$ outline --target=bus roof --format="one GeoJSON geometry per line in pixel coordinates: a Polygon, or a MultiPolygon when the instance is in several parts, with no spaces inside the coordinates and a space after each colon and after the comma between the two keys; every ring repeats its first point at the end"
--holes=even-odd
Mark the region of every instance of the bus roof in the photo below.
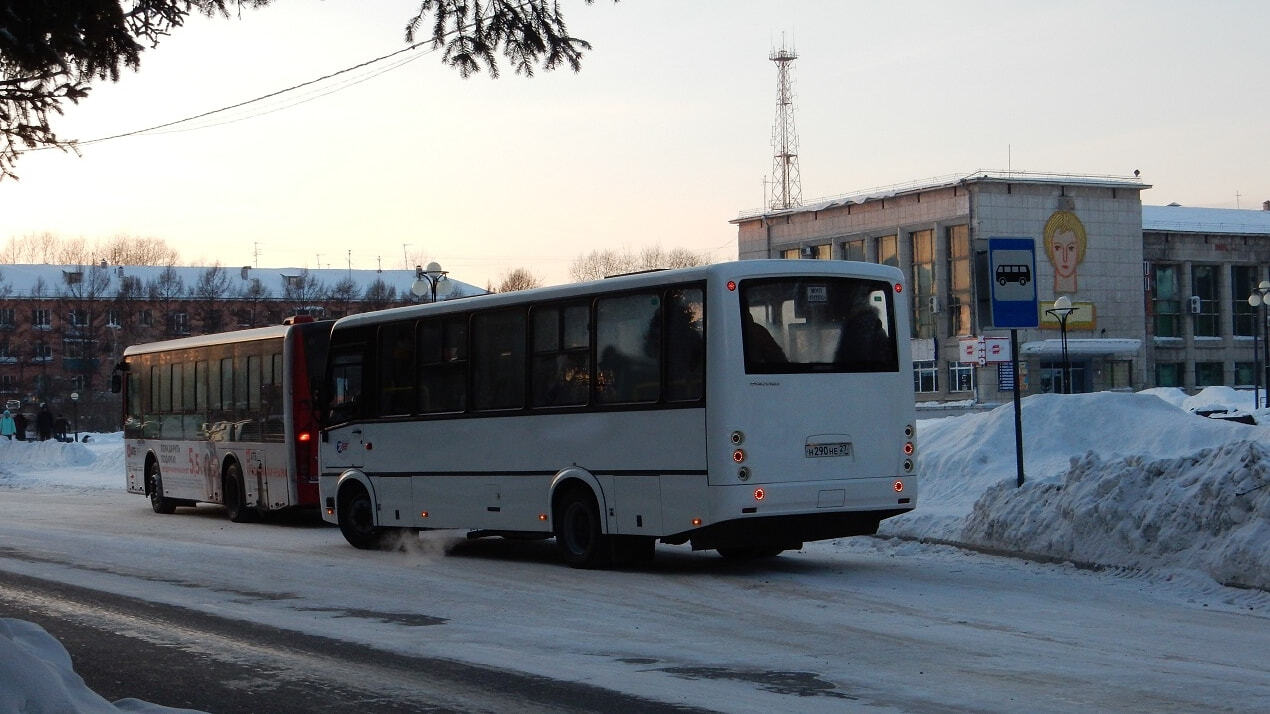
{"type": "Polygon", "coordinates": [[[186,337],[127,346],[123,354],[125,358],[135,355],[166,351],[254,341],[283,337],[293,328],[316,323],[300,323],[296,325],[277,325],[204,335],[186,337]]]}
{"type": "Polygon", "coordinates": [[[897,282],[903,282],[903,274],[898,268],[874,263],[836,260],[809,260],[764,259],[727,262],[681,269],[648,271],[605,278],[600,280],[504,293],[490,294],[418,305],[395,307],[377,311],[350,315],[336,321],[333,329],[343,329],[385,321],[465,311],[475,308],[493,308],[539,301],[560,300],[606,292],[619,292],[643,287],[710,279],[718,280],[751,278],[772,275],[800,275],[853,276],[897,282]]]}

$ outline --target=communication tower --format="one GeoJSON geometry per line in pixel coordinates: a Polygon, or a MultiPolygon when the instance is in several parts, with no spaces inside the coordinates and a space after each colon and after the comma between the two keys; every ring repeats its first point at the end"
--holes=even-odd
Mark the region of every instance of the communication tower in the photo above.
{"type": "Polygon", "coordinates": [[[800,175],[798,161],[798,141],[795,127],[793,101],[793,82],[790,72],[790,64],[798,58],[795,50],[786,48],[783,39],[780,50],[773,49],[768,58],[777,64],[778,72],[778,94],[776,115],[772,133],[773,157],[773,176],[769,207],[773,209],[786,209],[798,206],[802,203],[800,175]]]}

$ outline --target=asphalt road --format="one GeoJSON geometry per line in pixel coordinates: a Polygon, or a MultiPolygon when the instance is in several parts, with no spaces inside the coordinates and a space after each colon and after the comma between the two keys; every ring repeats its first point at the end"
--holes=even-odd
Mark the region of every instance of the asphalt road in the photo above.
{"type": "Polygon", "coordinates": [[[269,712],[278,714],[367,711],[390,714],[398,712],[549,711],[569,712],[660,711],[693,711],[595,687],[485,668],[443,659],[404,656],[346,642],[288,631],[7,572],[0,584],[0,616],[34,621],[61,641],[71,655],[76,671],[90,688],[112,702],[127,697],[162,705],[221,714],[269,712]]]}

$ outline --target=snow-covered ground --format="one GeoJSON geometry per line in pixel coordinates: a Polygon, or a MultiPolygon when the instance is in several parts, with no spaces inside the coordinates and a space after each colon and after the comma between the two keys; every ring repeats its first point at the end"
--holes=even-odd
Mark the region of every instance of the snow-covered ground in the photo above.
{"type": "MultiPolygon", "coordinates": [[[[1170,579],[1171,586],[1207,591],[1226,585],[1270,590],[1270,441],[1270,428],[1196,416],[1194,410],[1226,409],[1253,415],[1270,425],[1270,409],[1252,413],[1251,393],[1212,387],[1190,398],[1179,390],[1160,389],[1134,394],[1035,395],[1022,401],[1026,484],[1017,488],[1013,408],[1010,403],[990,412],[919,421],[918,440],[921,479],[917,511],[883,523],[881,535],[958,543],[989,550],[1076,562],[1122,573],[1127,569],[1170,579]]],[[[50,711],[100,711],[113,706],[84,687],[59,643],[31,623],[0,619],[0,712],[23,711],[24,702],[40,702],[50,711]]],[[[119,434],[106,434],[75,444],[0,442],[0,489],[121,490],[123,448],[119,434]]],[[[127,699],[114,705],[128,711],[172,711],[127,699]]]]}

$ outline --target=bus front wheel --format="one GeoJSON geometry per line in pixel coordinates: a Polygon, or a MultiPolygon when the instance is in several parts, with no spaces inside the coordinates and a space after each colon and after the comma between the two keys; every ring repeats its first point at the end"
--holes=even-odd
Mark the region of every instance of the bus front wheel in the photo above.
{"type": "Polygon", "coordinates": [[[236,523],[254,522],[259,514],[257,509],[245,503],[245,492],[241,468],[236,461],[231,461],[226,468],[222,486],[222,492],[227,515],[230,521],[236,523]]]}
{"type": "Polygon", "coordinates": [[[151,460],[146,463],[145,483],[150,499],[152,510],[159,514],[173,514],[177,503],[174,499],[166,498],[163,494],[162,480],[159,467],[156,461],[151,460]]]}
{"type": "Polygon", "coordinates": [[[598,505],[588,488],[575,487],[560,496],[555,509],[555,535],[558,546],[567,564],[576,568],[595,568],[608,564],[609,545],[602,533],[598,505]]]}
{"type": "Polygon", "coordinates": [[[358,549],[381,549],[387,530],[374,525],[374,505],[366,489],[358,483],[346,486],[345,493],[340,494],[340,503],[338,511],[338,522],[340,530],[349,543],[358,549]]]}

